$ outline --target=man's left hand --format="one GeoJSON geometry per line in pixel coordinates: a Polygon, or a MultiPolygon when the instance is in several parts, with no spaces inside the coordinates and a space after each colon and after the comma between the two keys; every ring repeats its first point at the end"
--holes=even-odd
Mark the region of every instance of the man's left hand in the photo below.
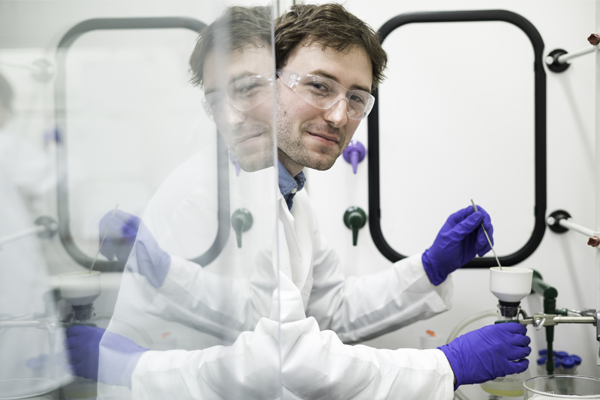
{"type": "Polygon", "coordinates": [[[130,339],[115,333],[100,328],[87,326],[74,326],[67,329],[66,334],[65,346],[69,354],[74,374],[81,377],[98,381],[111,385],[118,385],[131,387],[131,377],[139,359],[147,349],[138,345],[130,339]]]}

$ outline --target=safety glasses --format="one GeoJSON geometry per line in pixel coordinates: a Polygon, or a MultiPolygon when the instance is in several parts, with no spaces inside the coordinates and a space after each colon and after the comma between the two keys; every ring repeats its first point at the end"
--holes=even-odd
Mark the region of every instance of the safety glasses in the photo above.
{"type": "Polygon", "coordinates": [[[236,80],[230,83],[224,91],[217,91],[207,94],[202,100],[202,104],[207,115],[212,119],[221,115],[224,111],[225,104],[229,104],[241,112],[249,110],[257,106],[272,96],[273,74],[262,74],[248,77],[236,80]]]}
{"type": "Polygon", "coordinates": [[[361,90],[349,90],[334,80],[320,76],[287,70],[278,70],[277,75],[282,82],[308,103],[318,108],[324,109],[328,109],[341,100],[346,100],[348,104],[347,109],[347,113],[348,117],[354,120],[361,120],[367,117],[374,105],[375,99],[371,94],[361,90]]]}

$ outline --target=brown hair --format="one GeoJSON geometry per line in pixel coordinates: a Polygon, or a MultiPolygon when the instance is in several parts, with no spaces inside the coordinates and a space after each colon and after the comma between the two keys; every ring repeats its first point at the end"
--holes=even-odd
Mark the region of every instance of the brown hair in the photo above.
{"type": "Polygon", "coordinates": [[[276,65],[277,69],[282,69],[286,64],[289,58],[299,45],[307,46],[315,42],[326,48],[330,48],[339,52],[347,51],[356,46],[364,49],[371,61],[373,81],[372,87],[375,88],[385,77],[384,72],[387,62],[387,55],[380,42],[378,34],[364,22],[349,12],[340,4],[331,3],[319,5],[298,5],[292,6],[291,10],[277,19],[275,23],[275,39],[276,65]]]}
{"type": "Polygon", "coordinates": [[[234,6],[225,10],[223,14],[211,24],[202,30],[190,59],[192,77],[190,82],[196,86],[203,86],[203,70],[206,57],[215,49],[231,52],[236,50],[240,50],[248,44],[252,44],[260,48],[271,44],[271,15],[269,6],[262,6],[248,7],[234,6]]]}

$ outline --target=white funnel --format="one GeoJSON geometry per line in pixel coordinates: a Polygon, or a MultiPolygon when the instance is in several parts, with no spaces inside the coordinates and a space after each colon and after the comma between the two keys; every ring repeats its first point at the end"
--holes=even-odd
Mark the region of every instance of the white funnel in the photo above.
{"type": "Polygon", "coordinates": [[[72,306],[78,306],[92,304],[96,298],[98,298],[101,292],[100,287],[100,271],[79,271],[77,272],[67,273],[59,275],[61,292],[63,298],[67,300],[72,306]]]}
{"type": "Polygon", "coordinates": [[[519,302],[531,292],[532,282],[533,270],[525,268],[511,267],[504,267],[501,269],[498,267],[492,267],[490,270],[490,291],[501,301],[515,303],[519,302]]]}

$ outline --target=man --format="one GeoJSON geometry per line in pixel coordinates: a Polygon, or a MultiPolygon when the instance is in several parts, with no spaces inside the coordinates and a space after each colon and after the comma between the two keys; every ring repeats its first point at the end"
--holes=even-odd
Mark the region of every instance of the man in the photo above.
{"type": "MultiPolygon", "coordinates": [[[[205,295],[213,285],[222,287],[222,280],[163,251],[142,227],[127,264],[160,293],[162,311],[169,315],[188,316],[192,325],[212,324],[223,329],[242,331],[231,346],[219,346],[193,351],[148,351],[113,333],[87,332],[83,328],[70,333],[69,343],[76,351],[80,342],[102,342],[107,370],[117,364],[129,366],[119,372],[130,380],[134,396],[146,398],[362,398],[386,398],[451,399],[457,385],[484,381],[526,369],[529,350],[524,328],[517,324],[490,326],[463,336],[438,350],[384,350],[342,344],[374,337],[446,310],[452,292],[448,275],[478,254],[482,255],[489,249],[479,226],[482,222],[492,231],[488,214],[466,208],[450,217],[430,250],[397,263],[381,274],[344,279],[335,253],[320,237],[317,222],[303,187],[302,168],[328,169],[342,152],[373,103],[369,93],[382,77],[386,57],[372,30],[338,4],[296,6],[276,22],[277,70],[277,116],[280,195],[278,201],[279,263],[271,261],[280,279],[265,273],[265,279],[243,284],[238,280],[232,283],[228,302],[205,295]],[[235,309],[244,311],[236,321],[235,309]]],[[[258,101],[245,103],[237,98],[237,80],[268,75],[268,71],[239,69],[236,51],[223,52],[216,46],[202,57],[191,57],[198,82],[204,84],[208,108],[230,148],[245,170],[259,170],[269,165],[269,97],[261,95],[258,101]],[[227,68],[211,68],[211,61],[220,57],[234,62],[227,68]]],[[[266,45],[241,48],[250,59],[270,50],[266,45]]],[[[233,21],[241,10],[235,9],[226,18],[233,21]]],[[[258,65],[243,59],[243,67],[258,65]]],[[[257,272],[267,272],[266,262],[257,272]]]]}
{"type": "Polygon", "coordinates": [[[207,113],[212,116],[230,151],[246,172],[258,171],[273,165],[273,143],[272,130],[273,110],[271,98],[273,81],[271,39],[271,20],[268,8],[262,7],[243,8],[234,6],[202,33],[190,58],[190,65],[193,76],[191,82],[196,86],[203,87],[205,96],[203,104],[207,113]]]}

